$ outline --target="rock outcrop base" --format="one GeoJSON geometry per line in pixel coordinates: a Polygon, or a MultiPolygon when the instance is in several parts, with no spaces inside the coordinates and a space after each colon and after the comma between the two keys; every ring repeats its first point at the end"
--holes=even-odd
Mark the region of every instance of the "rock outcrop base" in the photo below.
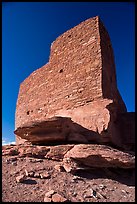
{"type": "Polygon", "coordinates": [[[135,202],[135,179],[134,175],[135,171],[135,158],[133,152],[124,152],[104,145],[74,144],[68,145],[43,146],[29,145],[7,145],[2,147],[2,201],[5,202],[75,202],[135,202]]]}

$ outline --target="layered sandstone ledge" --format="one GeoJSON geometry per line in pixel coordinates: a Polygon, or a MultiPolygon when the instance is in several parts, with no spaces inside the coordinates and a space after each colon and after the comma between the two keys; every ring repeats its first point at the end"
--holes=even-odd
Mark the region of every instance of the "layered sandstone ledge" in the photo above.
{"type": "Polygon", "coordinates": [[[63,163],[59,163],[62,165],[66,172],[74,172],[81,168],[85,169],[89,168],[108,168],[112,167],[113,168],[134,169],[135,167],[135,157],[134,152],[124,152],[111,147],[105,145],[89,144],[67,144],[63,145],[47,146],[25,145],[17,145],[13,146],[7,145],[2,147],[2,155],[5,156],[10,155],[8,156],[27,157],[32,157],[41,159],[45,159],[59,161],[63,163]]]}

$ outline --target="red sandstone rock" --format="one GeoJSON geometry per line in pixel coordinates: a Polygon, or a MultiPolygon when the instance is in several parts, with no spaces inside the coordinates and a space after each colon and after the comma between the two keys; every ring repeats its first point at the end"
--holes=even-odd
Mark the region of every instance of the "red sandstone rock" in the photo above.
{"type": "Polygon", "coordinates": [[[71,173],[75,173],[79,168],[79,167],[78,163],[73,161],[72,159],[67,157],[68,158],[64,158],[63,161],[63,166],[66,172],[71,173]]]}
{"type": "Polygon", "coordinates": [[[64,167],[62,165],[58,164],[54,166],[54,170],[55,169],[60,172],[63,172],[64,171],[64,167]]]}
{"type": "Polygon", "coordinates": [[[43,172],[45,173],[41,173],[40,176],[41,179],[49,179],[51,177],[49,173],[47,172],[43,172]]]}
{"type": "MultiPolygon", "coordinates": [[[[98,16],[88,19],[61,35],[52,43],[49,61],[46,65],[35,71],[21,83],[17,102],[16,113],[16,129],[15,131],[17,143],[25,143],[27,140],[35,144],[54,142],[64,143],[64,141],[67,143],[71,142],[78,143],[100,143],[113,144],[119,147],[124,147],[123,144],[124,137],[119,129],[122,127],[123,123],[119,126],[116,125],[119,113],[126,113],[126,107],[121,97],[117,88],[115,65],[112,47],[108,33],[103,24],[98,16]],[[59,124],[63,125],[58,121],[47,122],[56,115],[62,118],[61,121],[66,120],[66,117],[70,117],[72,121],[76,125],[71,125],[68,130],[56,125],[59,124]],[[39,122],[39,125],[33,126],[28,124],[39,122]]],[[[128,139],[132,136],[128,135],[128,139]]],[[[130,138],[128,143],[130,143],[130,138]]]]}
{"type": "Polygon", "coordinates": [[[45,196],[44,198],[44,202],[52,202],[52,199],[45,196]]]}
{"type": "Polygon", "coordinates": [[[56,193],[52,195],[52,201],[55,202],[66,202],[68,200],[66,198],[57,193],[56,193]]]}
{"type": "Polygon", "coordinates": [[[66,145],[62,145],[52,146],[50,147],[50,151],[46,154],[45,158],[59,161],[63,161],[62,160],[64,156],[74,145],[68,145],[70,144],[66,145]]]}
{"type": "Polygon", "coordinates": [[[64,166],[65,170],[67,165],[67,172],[74,170],[72,169],[76,170],[76,166],[75,163],[79,165],[83,165],[91,167],[99,167],[97,168],[106,167],[111,167],[118,168],[116,167],[123,168],[135,168],[135,156],[132,155],[107,146],[106,145],[102,145],[84,144],[79,144],[81,145],[76,145],[70,150],[65,154],[63,161],[65,165],[64,166]]]}
{"type": "Polygon", "coordinates": [[[21,176],[17,176],[16,179],[17,183],[19,183],[23,182],[26,178],[26,176],[24,175],[19,175],[21,176]]]}
{"type": "Polygon", "coordinates": [[[19,154],[18,149],[15,147],[10,147],[12,148],[3,149],[2,151],[2,155],[7,155],[14,156],[19,154]]]}
{"type": "Polygon", "coordinates": [[[23,146],[19,146],[18,150],[19,152],[20,157],[22,157],[26,156],[31,157],[44,158],[44,157],[47,153],[49,150],[49,148],[45,146],[46,147],[42,146],[28,146],[30,145],[26,146],[25,145],[23,146]]]}
{"type": "Polygon", "coordinates": [[[35,179],[36,178],[40,178],[40,173],[36,172],[34,174],[35,179]]]}
{"type": "MultiPolygon", "coordinates": [[[[68,172],[71,172],[78,169],[79,167],[79,163],[86,166],[95,167],[109,167],[130,168],[134,168],[135,164],[135,160],[134,153],[130,151],[130,153],[123,152],[121,151],[105,145],[89,144],[82,144],[78,145],[70,144],[72,145],[66,144],[66,145],[46,146],[48,147],[38,146],[26,146],[22,145],[16,147],[17,151],[18,149],[19,156],[23,155],[24,156],[36,157],[36,155],[41,158],[41,149],[42,151],[42,155],[46,155],[42,158],[45,159],[49,159],[59,161],[63,161],[63,165],[64,169],[68,172]],[[25,153],[22,154],[22,150],[24,152],[25,149],[25,153]],[[73,161],[75,160],[76,162],[73,161]]],[[[11,147],[10,150],[14,149],[15,147],[11,147]]],[[[38,160],[37,163],[41,159],[36,159],[38,160]]],[[[37,176],[40,177],[40,174],[37,176]]]]}
{"type": "Polygon", "coordinates": [[[55,192],[54,190],[52,190],[48,191],[45,195],[45,197],[51,198],[52,196],[55,192]]]}

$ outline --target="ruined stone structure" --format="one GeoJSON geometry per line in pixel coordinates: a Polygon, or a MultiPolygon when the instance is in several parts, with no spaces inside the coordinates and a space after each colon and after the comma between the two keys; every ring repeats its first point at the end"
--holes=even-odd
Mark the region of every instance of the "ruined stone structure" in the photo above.
{"type": "MultiPolygon", "coordinates": [[[[124,119],[121,125],[117,124],[118,118],[123,117],[122,113],[129,117],[126,108],[117,88],[115,65],[112,47],[108,33],[105,28],[99,17],[97,16],[83,22],[61,35],[52,43],[50,53],[49,62],[45,65],[35,71],[21,83],[17,102],[16,113],[15,133],[16,135],[17,143],[22,143],[27,140],[35,144],[46,144],[50,142],[75,143],[98,143],[102,144],[106,143],[118,146],[119,147],[123,147],[125,139],[122,133],[121,127],[124,126],[124,119]]],[[[132,142],[128,141],[125,145],[126,147],[129,143],[133,148],[134,139],[132,139],[132,142]]]]}

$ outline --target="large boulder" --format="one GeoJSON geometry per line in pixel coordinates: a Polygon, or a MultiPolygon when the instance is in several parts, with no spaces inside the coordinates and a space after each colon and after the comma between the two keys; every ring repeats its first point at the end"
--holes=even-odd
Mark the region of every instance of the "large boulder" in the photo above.
{"type": "Polygon", "coordinates": [[[67,152],[64,156],[63,163],[64,161],[64,167],[68,172],[77,170],[80,167],[84,167],[82,166],[93,168],[107,168],[111,167],[116,168],[135,168],[135,158],[134,154],[123,152],[114,148],[105,145],[85,144],[78,144],[80,145],[76,145],[67,152]]]}

